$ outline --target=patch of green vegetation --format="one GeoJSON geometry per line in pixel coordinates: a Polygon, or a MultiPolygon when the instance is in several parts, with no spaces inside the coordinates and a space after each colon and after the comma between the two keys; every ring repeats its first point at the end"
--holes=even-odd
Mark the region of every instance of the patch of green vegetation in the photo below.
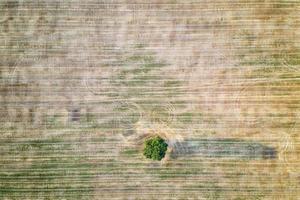
{"type": "Polygon", "coordinates": [[[54,137],[47,139],[27,140],[18,142],[12,141],[4,143],[1,143],[1,147],[5,147],[10,154],[2,155],[1,162],[5,160],[8,155],[13,154],[15,159],[5,163],[0,171],[0,197],[3,198],[19,197],[33,199],[43,197],[59,199],[67,199],[71,196],[76,197],[90,194],[93,189],[87,182],[94,176],[86,172],[92,165],[83,162],[83,157],[77,155],[79,153],[72,153],[72,143],[66,142],[61,138],[54,137]]]}
{"type": "Polygon", "coordinates": [[[143,155],[147,158],[154,160],[160,160],[165,156],[167,149],[168,145],[161,137],[157,136],[153,138],[151,138],[145,141],[144,146],[145,144],[143,155]]]}
{"type": "Polygon", "coordinates": [[[184,112],[186,113],[181,113],[176,116],[177,120],[183,123],[187,123],[188,124],[193,122],[194,121],[200,121],[198,120],[202,119],[202,114],[197,112],[196,113],[188,112],[184,112]]]}
{"type": "Polygon", "coordinates": [[[157,170],[157,172],[152,172],[159,175],[159,178],[164,179],[179,178],[185,176],[189,176],[203,174],[203,169],[199,166],[198,166],[194,168],[184,167],[186,168],[179,168],[171,169],[173,168],[157,170]]]}
{"type": "Polygon", "coordinates": [[[222,187],[218,186],[217,183],[213,182],[208,182],[205,186],[205,190],[209,191],[206,194],[205,192],[205,197],[206,199],[210,199],[214,200],[219,199],[224,195],[224,189],[223,191],[222,187]],[[207,189],[208,188],[210,189],[207,189]]]}
{"type": "Polygon", "coordinates": [[[56,114],[57,115],[46,116],[46,127],[49,128],[56,128],[61,127],[64,125],[59,121],[60,119],[60,115],[56,114]]]}
{"type": "Polygon", "coordinates": [[[136,149],[127,149],[123,151],[122,150],[121,154],[127,156],[133,156],[138,154],[140,152],[136,149]]]}
{"type": "Polygon", "coordinates": [[[164,87],[178,87],[182,85],[182,81],[174,80],[170,81],[165,81],[164,83],[164,87]]]}
{"type": "Polygon", "coordinates": [[[141,49],[145,47],[145,45],[143,44],[136,44],[135,47],[137,49],[141,49]]]}
{"type": "MultiPolygon", "coordinates": [[[[242,65],[252,65],[271,66],[271,67],[282,66],[291,67],[300,65],[300,49],[296,48],[292,50],[283,50],[278,53],[270,52],[266,52],[266,50],[262,48],[258,47],[254,48],[256,49],[251,48],[245,51],[242,55],[244,55],[245,56],[239,56],[242,65]],[[261,54],[267,54],[262,56],[261,54]]],[[[284,49],[288,48],[284,42],[285,41],[274,41],[274,43],[270,45],[277,49],[284,49]]]]}
{"type": "Polygon", "coordinates": [[[246,60],[241,62],[240,64],[243,65],[256,65],[271,66],[277,66],[282,64],[282,62],[280,62],[280,61],[268,58],[266,58],[268,59],[264,58],[260,57],[262,58],[258,58],[255,60],[246,60]]]}

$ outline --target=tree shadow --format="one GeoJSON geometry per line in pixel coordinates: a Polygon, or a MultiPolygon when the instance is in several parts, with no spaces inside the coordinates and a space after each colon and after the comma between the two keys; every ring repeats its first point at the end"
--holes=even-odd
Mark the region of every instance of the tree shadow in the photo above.
{"type": "Polygon", "coordinates": [[[178,142],[175,144],[171,154],[172,158],[192,156],[196,156],[216,158],[223,158],[246,159],[273,159],[277,158],[277,152],[275,148],[264,145],[258,142],[241,140],[233,139],[203,139],[199,140],[187,140],[182,142],[178,142]]]}

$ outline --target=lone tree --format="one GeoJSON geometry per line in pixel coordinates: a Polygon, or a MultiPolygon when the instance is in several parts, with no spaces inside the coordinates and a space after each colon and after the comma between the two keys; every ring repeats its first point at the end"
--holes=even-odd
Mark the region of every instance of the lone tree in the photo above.
{"type": "Polygon", "coordinates": [[[161,137],[157,136],[153,138],[151,138],[145,141],[144,153],[143,153],[145,157],[151,159],[156,160],[160,160],[164,157],[167,150],[168,145],[161,137]]]}

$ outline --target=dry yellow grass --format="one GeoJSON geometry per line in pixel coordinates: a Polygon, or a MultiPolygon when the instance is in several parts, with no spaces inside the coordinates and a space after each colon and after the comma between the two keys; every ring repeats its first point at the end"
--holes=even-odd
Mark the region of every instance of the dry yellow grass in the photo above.
{"type": "Polygon", "coordinates": [[[300,51],[299,2],[290,0],[227,0],[223,1],[161,0],[142,1],[126,0],[110,0],[21,1],[5,0],[0,2],[0,101],[1,105],[0,120],[1,133],[0,140],[0,199],[236,199],[300,199],[300,165],[299,106],[300,51]],[[170,147],[166,158],[159,163],[145,159],[142,154],[143,139],[152,134],[159,134],[168,141],[170,147]]]}

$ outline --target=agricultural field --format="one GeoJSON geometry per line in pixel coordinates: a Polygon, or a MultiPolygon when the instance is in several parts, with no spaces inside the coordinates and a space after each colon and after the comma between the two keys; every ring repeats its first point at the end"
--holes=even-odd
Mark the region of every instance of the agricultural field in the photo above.
{"type": "Polygon", "coordinates": [[[298,200],[300,196],[300,5],[299,0],[64,0],[0,0],[0,195],[0,199],[171,199],[298,200]],[[162,160],[152,160],[145,157],[144,142],[156,136],[162,138],[166,143],[167,149],[162,160]]]}

